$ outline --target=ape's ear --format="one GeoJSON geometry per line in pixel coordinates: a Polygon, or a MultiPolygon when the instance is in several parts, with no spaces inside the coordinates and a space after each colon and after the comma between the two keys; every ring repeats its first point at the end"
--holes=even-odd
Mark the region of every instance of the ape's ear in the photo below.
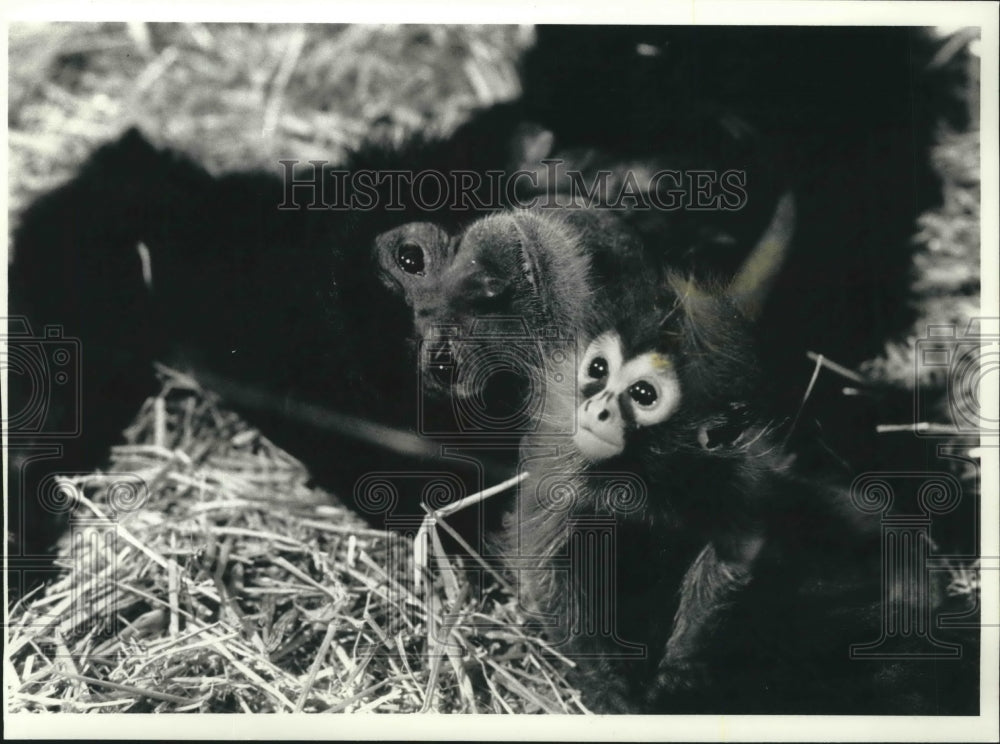
{"type": "Polygon", "coordinates": [[[698,428],[697,441],[703,450],[712,451],[725,447],[731,447],[737,444],[745,433],[745,429],[730,422],[721,422],[717,424],[704,424],[698,428]]]}
{"type": "Polygon", "coordinates": [[[772,220],[753,249],[744,261],[728,288],[727,293],[733,302],[748,319],[755,320],[760,314],[766,301],[767,296],[782,268],[788,253],[794,233],[796,214],[794,197],[789,191],[779,198],[772,220]]]}
{"type": "Polygon", "coordinates": [[[737,401],[731,401],[728,406],[728,411],[702,423],[698,430],[697,441],[702,448],[709,451],[725,448],[733,447],[740,444],[753,426],[751,408],[748,404],[737,401]]]}

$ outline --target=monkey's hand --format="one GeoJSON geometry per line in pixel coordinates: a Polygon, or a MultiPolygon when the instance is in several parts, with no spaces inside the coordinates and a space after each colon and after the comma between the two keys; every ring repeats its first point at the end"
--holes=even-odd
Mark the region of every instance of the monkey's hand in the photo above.
{"type": "Polygon", "coordinates": [[[703,662],[695,660],[671,660],[665,657],[660,662],[653,685],[647,696],[647,702],[654,708],[661,708],[673,701],[683,694],[707,688],[710,682],[710,676],[708,666],[703,662]]]}

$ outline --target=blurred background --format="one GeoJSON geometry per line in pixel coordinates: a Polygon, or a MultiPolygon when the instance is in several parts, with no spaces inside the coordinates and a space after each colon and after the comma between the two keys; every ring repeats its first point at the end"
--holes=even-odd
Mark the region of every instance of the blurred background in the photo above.
{"type": "Polygon", "coordinates": [[[527,26],[365,26],[226,24],[12,24],[9,37],[9,136],[12,210],[15,214],[27,198],[66,179],[93,148],[135,123],[155,142],[185,151],[214,172],[260,167],[276,170],[278,158],[325,159],[335,162],[365,137],[395,139],[417,130],[449,131],[477,108],[518,96],[516,62],[534,36],[527,26]]]}

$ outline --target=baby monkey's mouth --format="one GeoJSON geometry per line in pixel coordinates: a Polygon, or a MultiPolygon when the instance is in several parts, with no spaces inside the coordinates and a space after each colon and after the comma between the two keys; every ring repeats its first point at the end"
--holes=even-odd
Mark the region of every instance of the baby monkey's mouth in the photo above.
{"type": "Polygon", "coordinates": [[[610,439],[602,436],[592,429],[581,424],[573,438],[574,443],[581,454],[590,461],[597,462],[621,454],[624,449],[624,442],[610,439]]]}

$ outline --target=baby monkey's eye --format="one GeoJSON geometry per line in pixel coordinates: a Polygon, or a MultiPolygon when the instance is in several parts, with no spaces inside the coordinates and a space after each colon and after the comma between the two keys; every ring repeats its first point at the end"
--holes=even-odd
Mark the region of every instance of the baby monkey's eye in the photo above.
{"type": "Polygon", "coordinates": [[[631,399],[637,403],[640,407],[648,407],[653,405],[658,399],[658,395],[654,386],[645,380],[641,380],[632,384],[628,389],[628,393],[631,399]]]}
{"type": "Polygon", "coordinates": [[[424,251],[418,244],[409,241],[400,246],[396,253],[396,260],[397,266],[405,272],[414,275],[422,276],[424,274],[425,264],[424,251]]]}
{"type": "Polygon", "coordinates": [[[608,372],[608,361],[602,357],[595,357],[590,363],[587,370],[588,376],[593,379],[601,379],[607,376],[608,372]]]}

